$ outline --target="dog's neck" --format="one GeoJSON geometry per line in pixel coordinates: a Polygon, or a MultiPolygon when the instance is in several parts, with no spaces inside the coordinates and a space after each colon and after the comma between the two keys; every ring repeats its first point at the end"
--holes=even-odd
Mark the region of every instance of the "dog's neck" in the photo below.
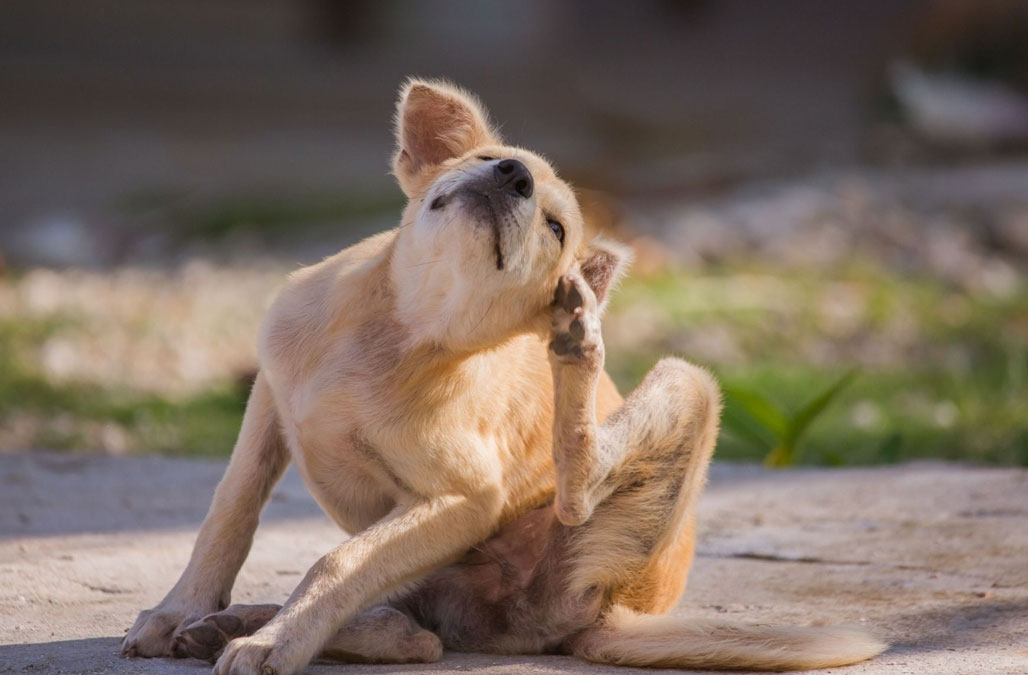
{"type": "Polygon", "coordinates": [[[542,334],[548,328],[546,310],[548,303],[540,301],[537,307],[524,307],[524,301],[514,290],[483,293],[444,261],[424,261],[417,263],[417,275],[410,275],[411,265],[399,262],[395,256],[391,256],[389,275],[393,298],[392,315],[407,331],[407,351],[430,346],[452,358],[466,358],[478,353],[490,351],[519,336],[542,334]]]}

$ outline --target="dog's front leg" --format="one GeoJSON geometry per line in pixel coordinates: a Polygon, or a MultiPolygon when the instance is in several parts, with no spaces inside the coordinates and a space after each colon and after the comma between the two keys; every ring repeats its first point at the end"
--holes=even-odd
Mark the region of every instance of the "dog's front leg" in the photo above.
{"type": "Polygon", "coordinates": [[[291,675],[300,671],[322,648],[343,623],[362,610],[381,600],[387,593],[456,557],[488,536],[498,519],[502,504],[502,491],[496,484],[462,494],[451,494],[420,500],[398,508],[388,517],[339,546],[316,563],[276,617],[252,636],[236,639],[229,643],[214,669],[214,675],[291,675]]]}
{"type": "Polygon", "coordinates": [[[248,553],[261,509],[288,464],[289,454],[281,436],[271,390],[263,374],[259,374],[249,400],[238,440],[228,467],[216,491],[210,508],[201,528],[188,565],[176,584],[156,607],[141,613],[123,641],[123,655],[148,657],[173,655],[176,633],[198,619],[228,606],[234,580],[248,553]]]}

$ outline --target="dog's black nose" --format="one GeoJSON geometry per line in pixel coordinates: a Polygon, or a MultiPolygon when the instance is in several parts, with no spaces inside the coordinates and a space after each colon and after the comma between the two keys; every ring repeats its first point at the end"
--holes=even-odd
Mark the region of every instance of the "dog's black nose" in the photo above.
{"type": "Polygon", "coordinates": [[[526,166],[521,162],[515,159],[504,159],[496,164],[494,168],[494,176],[498,190],[525,198],[530,198],[534,190],[534,182],[531,174],[526,166]]]}

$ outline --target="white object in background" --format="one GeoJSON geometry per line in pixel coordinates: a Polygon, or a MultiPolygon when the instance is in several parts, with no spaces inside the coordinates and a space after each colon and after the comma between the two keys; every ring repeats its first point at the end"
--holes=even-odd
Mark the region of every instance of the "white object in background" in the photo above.
{"type": "Polygon", "coordinates": [[[911,124],[918,132],[931,139],[942,142],[983,145],[1007,142],[1028,141],[1028,96],[1001,83],[983,80],[959,74],[926,72],[910,62],[901,61],[890,66],[889,75],[893,91],[911,124]]]}

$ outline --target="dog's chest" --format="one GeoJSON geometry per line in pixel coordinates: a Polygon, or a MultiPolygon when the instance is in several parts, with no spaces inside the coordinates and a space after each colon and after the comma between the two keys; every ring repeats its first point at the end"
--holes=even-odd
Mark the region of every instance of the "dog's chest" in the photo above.
{"type": "Polygon", "coordinates": [[[439,386],[406,388],[376,369],[352,363],[321,371],[303,381],[284,387],[278,396],[283,428],[298,466],[314,497],[331,516],[349,531],[361,530],[382,517],[397,503],[440,494],[473,489],[477,486],[502,481],[503,469],[501,455],[521,452],[497,441],[497,434],[483,423],[490,413],[478,409],[471,395],[452,386],[442,392],[439,386]]]}
{"type": "Polygon", "coordinates": [[[552,391],[550,382],[527,376],[522,370],[528,361],[518,349],[512,354],[494,354],[456,364],[431,358],[413,358],[400,347],[399,330],[386,319],[361,323],[307,348],[304,369],[288,368],[298,359],[286,349],[264,363],[270,372],[283,427],[297,465],[314,496],[329,514],[349,531],[360,530],[387,514],[395,504],[442,494],[469,493],[492,484],[521,502],[536,502],[552,481],[547,432],[552,423],[540,398],[552,391]]]}

